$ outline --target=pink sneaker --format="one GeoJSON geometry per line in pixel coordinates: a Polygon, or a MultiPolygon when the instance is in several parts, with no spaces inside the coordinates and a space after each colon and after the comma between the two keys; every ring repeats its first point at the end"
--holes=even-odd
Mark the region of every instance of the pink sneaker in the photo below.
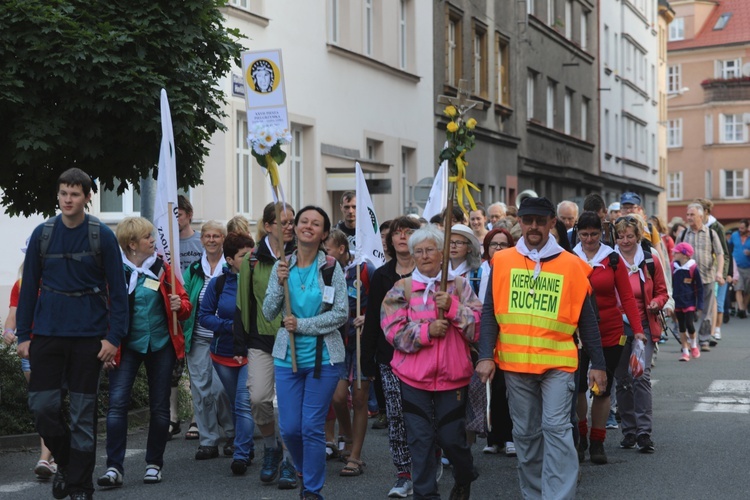
{"type": "Polygon", "coordinates": [[[698,347],[695,347],[691,348],[691,354],[693,358],[699,358],[701,355],[700,351],[698,347]]]}
{"type": "Polygon", "coordinates": [[[687,362],[690,360],[690,356],[688,353],[688,352],[683,351],[680,357],[679,361],[686,362],[687,362]]]}

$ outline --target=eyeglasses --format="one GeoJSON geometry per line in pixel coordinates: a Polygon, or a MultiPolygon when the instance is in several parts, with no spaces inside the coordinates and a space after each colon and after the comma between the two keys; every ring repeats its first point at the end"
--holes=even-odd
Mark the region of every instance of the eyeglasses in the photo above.
{"type": "MultiPolygon", "coordinates": [[[[281,223],[282,227],[291,227],[294,225],[294,221],[292,220],[288,220],[290,221],[283,222],[281,223]]],[[[275,221],[270,225],[275,225],[279,222],[275,221]]]]}
{"type": "Polygon", "coordinates": [[[402,230],[394,231],[391,233],[393,237],[404,237],[408,238],[409,237],[413,234],[415,230],[411,229],[406,229],[402,230]]]}
{"type": "Polygon", "coordinates": [[[417,258],[428,257],[432,255],[438,251],[437,248],[431,247],[433,248],[418,249],[414,250],[413,254],[417,258]]]}
{"type": "Polygon", "coordinates": [[[224,237],[224,235],[220,234],[204,234],[200,237],[207,239],[208,240],[217,239],[215,240],[223,239],[224,237]]]}
{"type": "Polygon", "coordinates": [[[581,232],[577,233],[578,237],[582,239],[594,238],[598,238],[602,235],[600,231],[594,231],[592,232],[581,232]]]}
{"type": "Polygon", "coordinates": [[[535,221],[537,226],[545,226],[548,222],[548,217],[546,216],[525,215],[521,217],[522,223],[527,226],[532,226],[535,221]]]}
{"type": "Polygon", "coordinates": [[[639,220],[635,217],[628,215],[627,216],[623,216],[619,217],[615,220],[615,224],[619,224],[620,222],[624,221],[627,223],[632,223],[637,225],[639,220]]]}
{"type": "Polygon", "coordinates": [[[450,242],[450,246],[453,247],[460,247],[465,246],[469,244],[470,243],[466,241],[452,240],[450,242]]]}
{"type": "Polygon", "coordinates": [[[489,248],[496,249],[502,249],[509,248],[509,243],[505,242],[490,242],[488,246],[489,248]]]}

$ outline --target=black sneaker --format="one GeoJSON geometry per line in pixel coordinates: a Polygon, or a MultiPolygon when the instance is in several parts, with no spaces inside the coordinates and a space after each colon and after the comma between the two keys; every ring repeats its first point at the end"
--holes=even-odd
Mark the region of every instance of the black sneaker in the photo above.
{"type": "Polygon", "coordinates": [[[244,475],[246,472],[249,465],[247,461],[235,459],[232,462],[230,467],[233,474],[236,475],[244,475]]]}
{"type": "Polygon", "coordinates": [[[627,449],[631,449],[635,448],[636,444],[636,439],[635,435],[631,434],[626,434],[620,443],[620,448],[627,449]]]}
{"type": "Polygon", "coordinates": [[[593,464],[598,464],[600,465],[607,464],[607,458],[602,441],[591,441],[590,450],[590,459],[593,464]]]}
{"type": "Polygon", "coordinates": [[[218,446],[199,446],[197,453],[196,451],[195,460],[203,460],[215,458],[219,456],[218,446]]]}
{"type": "Polygon", "coordinates": [[[469,483],[462,485],[455,483],[450,493],[449,500],[469,500],[470,498],[471,483],[469,483]]]}
{"type": "Polygon", "coordinates": [[[54,498],[60,500],[66,498],[69,494],[67,482],[67,470],[58,464],[58,469],[53,479],[52,486],[52,493],[54,498]]]}
{"type": "Polygon", "coordinates": [[[386,414],[384,412],[380,412],[373,423],[371,427],[371,429],[386,429],[388,426],[388,422],[386,414]]]}
{"type": "Polygon", "coordinates": [[[588,438],[584,435],[579,436],[579,442],[577,450],[579,463],[585,462],[585,452],[588,448],[588,438]]]}
{"type": "Polygon", "coordinates": [[[737,315],[739,319],[740,318],[743,319],[747,318],[747,315],[746,310],[742,309],[744,310],[740,310],[737,315]]]}
{"type": "Polygon", "coordinates": [[[649,454],[654,453],[655,449],[654,444],[649,435],[643,434],[637,437],[637,448],[640,453],[649,454]]]}
{"type": "Polygon", "coordinates": [[[233,456],[235,449],[234,442],[233,438],[231,441],[227,441],[224,446],[223,449],[223,454],[226,456],[233,456]]]}

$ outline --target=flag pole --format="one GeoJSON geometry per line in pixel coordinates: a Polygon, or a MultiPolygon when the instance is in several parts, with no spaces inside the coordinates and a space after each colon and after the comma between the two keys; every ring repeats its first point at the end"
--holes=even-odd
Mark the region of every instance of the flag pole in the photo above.
{"type": "MultiPolygon", "coordinates": [[[[357,389],[361,389],[361,343],[360,339],[361,331],[361,326],[356,326],[356,349],[357,371],[357,389]]],[[[356,269],[356,284],[357,290],[355,319],[359,316],[361,309],[361,264],[357,262],[356,269]]]]}
{"type": "MultiPolygon", "coordinates": [[[[279,201],[275,205],[276,227],[276,235],[278,244],[277,253],[279,259],[285,259],[285,247],[283,239],[283,227],[281,223],[281,217],[283,202],[279,201]]],[[[296,348],[294,333],[289,332],[289,347],[293,373],[297,373],[296,348]]],[[[285,303],[285,316],[291,316],[291,311],[290,292],[287,278],[283,283],[285,303]]],[[[274,186],[277,200],[281,199],[278,187],[274,186]]]]}
{"type": "MultiPolygon", "coordinates": [[[[169,245],[170,251],[173,255],[175,251],[173,232],[173,218],[174,203],[170,201],[168,204],[168,219],[169,245]]],[[[170,279],[172,292],[174,295],[176,288],[176,283],[175,270],[173,265],[170,265],[170,279]]],[[[173,332],[174,336],[178,334],[178,324],[177,311],[172,311],[173,332]]],[[[171,260],[174,261],[173,257],[171,260]]]]}
{"type": "MultiPolygon", "coordinates": [[[[450,241],[452,221],[453,201],[455,185],[454,183],[449,183],[448,190],[448,194],[445,215],[443,219],[444,229],[444,239],[442,267],[442,272],[440,286],[440,291],[447,291],[447,284],[449,271],[450,241]]],[[[444,311],[438,308],[438,319],[444,319],[444,311]]]]}

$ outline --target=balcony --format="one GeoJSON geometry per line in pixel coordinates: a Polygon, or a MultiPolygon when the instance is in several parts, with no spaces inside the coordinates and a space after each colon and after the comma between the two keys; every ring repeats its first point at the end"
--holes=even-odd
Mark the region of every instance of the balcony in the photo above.
{"type": "Polygon", "coordinates": [[[704,92],[704,102],[731,101],[746,101],[750,100],[750,77],[738,77],[740,78],[720,79],[707,79],[701,82],[704,92]]]}

